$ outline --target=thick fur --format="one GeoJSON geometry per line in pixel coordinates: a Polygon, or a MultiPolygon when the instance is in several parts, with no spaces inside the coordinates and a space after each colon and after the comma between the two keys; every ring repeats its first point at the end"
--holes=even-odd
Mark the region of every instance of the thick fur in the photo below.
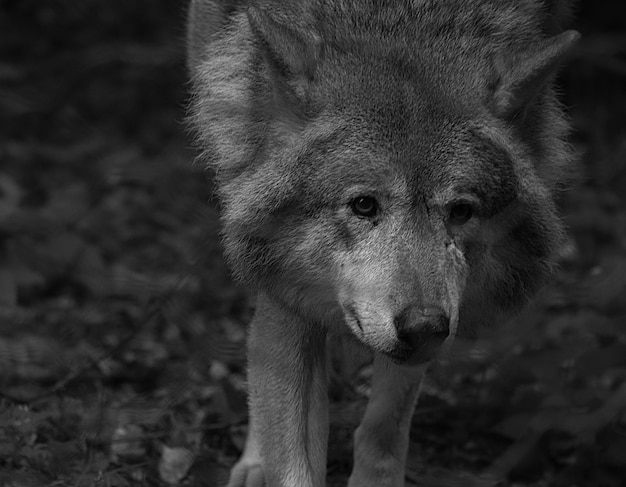
{"type": "Polygon", "coordinates": [[[356,436],[355,468],[350,486],[401,486],[407,429],[420,377],[392,363],[419,363],[431,359],[441,341],[430,342],[430,334],[461,333],[502,320],[521,307],[551,274],[563,237],[563,229],[553,198],[570,171],[571,151],[566,141],[568,127],[551,85],[555,69],[577,39],[574,32],[561,33],[562,20],[569,11],[567,3],[532,0],[315,0],[254,2],[194,0],[190,11],[189,62],[194,88],[191,116],[204,159],[215,172],[222,206],[226,254],[237,276],[260,289],[259,308],[250,332],[250,367],[252,434],[244,456],[234,471],[230,486],[323,486],[324,458],[323,338],[328,327],[346,326],[367,346],[379,354],[377,372],[381,384],[400,382],[395,394],[380,386],[395,402],[374,399],[356,436]],[[352,203],[362,195],[377,199],[378,211],[372,218],[356,217],[352,203]],[[457,204],[469,205],[473,212],[469,220],[460,224],[449,216],[457,204]],[[398,422],[391,426],[383,420],[389,410],[397,411],[398,422]],[[413,338],[409,347],[399,331],[407,327],[413,338]],[[279,358],[289,346],[288,358],[279,358]]]}

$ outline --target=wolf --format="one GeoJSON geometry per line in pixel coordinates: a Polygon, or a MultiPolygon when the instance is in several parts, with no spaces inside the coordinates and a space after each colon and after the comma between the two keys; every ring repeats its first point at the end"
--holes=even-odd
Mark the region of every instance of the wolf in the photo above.
{"type": "Polygon", "coordinates": [[[579,33],[561,28],[570,7],[564,2],[532,0],[191,0],[188,21],[188,62],[193,88],[190,116],[204,161],[214,170],[222,212],[225,253],[236,276],[256,290],[258,303],[248,334],[249,433],[242,457],[232,469],[228,487],[320,487],[325,485],[328,421],[326,342],[329,330],[346,329],[375,354],[372,393],[363,418],[354,435],[354,464],[349,487],[403,487],[409,427],[423,372],[455,336],[505,320],[521,308],[553,272],[565,234],[555,200],[572,167],[572,151],[567,142],[568,124],[553,87],[557,69],[576,44],[579,33]]]}

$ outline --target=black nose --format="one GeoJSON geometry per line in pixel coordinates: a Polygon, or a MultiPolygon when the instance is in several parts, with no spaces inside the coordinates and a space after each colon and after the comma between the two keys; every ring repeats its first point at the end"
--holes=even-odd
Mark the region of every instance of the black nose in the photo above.
{"type": "Polygon", "coordinates": [[[407,346],[414,350],[419,348],[427,342],[438,341],[444,342],[449,333],[449,319],[446,313],[442,309],[434,307],[421,308],[413,307],[408,307],[394,319],[394,323],[397,333],[398,340],[407,346]]]}

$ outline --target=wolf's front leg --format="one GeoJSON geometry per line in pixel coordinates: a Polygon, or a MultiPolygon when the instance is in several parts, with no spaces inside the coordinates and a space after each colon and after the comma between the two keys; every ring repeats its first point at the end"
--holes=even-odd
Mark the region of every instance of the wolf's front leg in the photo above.
{"type": "Polygon", "coordinates": [[[354,435],[354,464],[348,487],[404,487],[406,457],[408,448],[410,424],[417,398],[422,377],[426,366],[408,368],[396,365],[378,355],[375,359],[371,396],[364,416],[354,435]]]}
{"type": "Polygon", "coordinates": [[[233,470],[229,487],[256,487],[262,485],[269,487],[323,487],[325,482],[328,423],[328,407],[325,348],[325,332],[321,327],[305,322],[264,294],[259,294],[255,316],[250,326],[248,342],[248,374],[251,430],[243,457],[233,470]],[[265,479],[265,484],[259,481],[259,460],[265,479]]]}
{"type": "Polygon", "coordinates": [[[230,474],[230,478],[227,487],[265,487],[265,478],[262,466],[257,436],[253,429],[251,422],[250,424],[246,444],[242,455],[238,461],[233,467],[230,474]]]}

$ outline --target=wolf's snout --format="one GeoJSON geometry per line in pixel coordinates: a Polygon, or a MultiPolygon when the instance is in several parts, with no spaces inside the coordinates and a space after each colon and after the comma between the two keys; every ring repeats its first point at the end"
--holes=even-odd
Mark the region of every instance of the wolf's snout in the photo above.
{"type": "Polygon", "coordinates": [[[449,318],[445,312],[438,308],[420,308],[410,307],[394,318],[394,325],[396,329],[398,340],[412,350],[416,350],[420,348],[427,342],[443,342],[449,334],[449,318]]]}

